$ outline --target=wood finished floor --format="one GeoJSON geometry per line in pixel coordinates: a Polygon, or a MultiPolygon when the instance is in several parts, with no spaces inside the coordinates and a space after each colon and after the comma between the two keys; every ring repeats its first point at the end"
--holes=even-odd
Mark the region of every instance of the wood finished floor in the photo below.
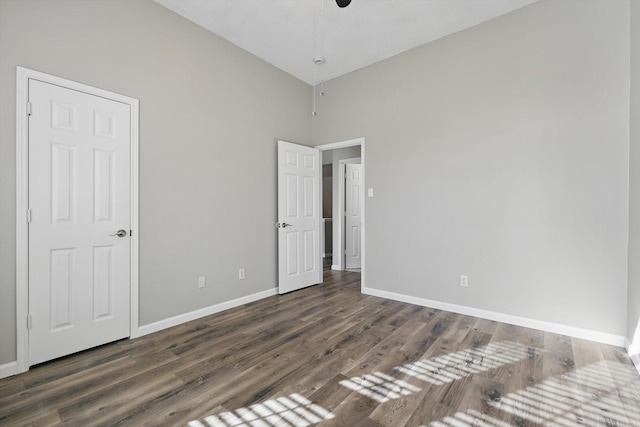
{"type": "Polygon", "coordinates": [[[596,343],[364,295],[359,293],[359,273],[325,271],[325,285],[265,299],[134,340],[121,341],[31,368],[26,374],[0,380],[0,425],[161,426],[229,427],[234,426],[377,426],[492,427],[550,425],[567,426],[640,426],[640,378],[623,349],[596,343]]]}

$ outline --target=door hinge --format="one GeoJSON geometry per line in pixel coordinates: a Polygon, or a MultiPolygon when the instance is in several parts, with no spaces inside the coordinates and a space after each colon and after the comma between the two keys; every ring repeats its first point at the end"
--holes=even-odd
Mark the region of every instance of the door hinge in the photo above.
{"type": "Polygon", "coordinates": [[[27,223],[31,223],[32,221],[32,211],[31,209],[27,209],[27,223]]]}
{"type": "Polygon", "coordinates": [[[27,329],[30,330],[32,329],[32,317],[31,315],[27,315],[27,329]]]}
{"type": "Polygon", "coordinates": [[[27,112],[28,116],[31,116],[32,114],[32,104],[31,102],[27,102],[27,112]]]}
{"type": "Polygon", "coordinates": [[[132,230],[130,230],[130,236],[132,236],[132,230]]]}

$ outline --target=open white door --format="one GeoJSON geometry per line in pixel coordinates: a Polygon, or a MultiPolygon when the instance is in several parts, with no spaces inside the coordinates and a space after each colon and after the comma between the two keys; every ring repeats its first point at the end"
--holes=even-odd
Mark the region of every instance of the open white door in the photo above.
{"type": "Polygon", "coordinates": [[[130,105],[60,86],[30,79],[28,88],[31,111],[29,118],[29,251],[28,256],[29,298],[29,366],[129,336],[130,272],[131,128],[130,105]]]}
{"type": "Polygon", "coordinates": [[[320,232],[321,228],[320,203],[320,155],[318,149],[278,140],[278,224],[278,247],[279,293],[281,294],[323,282],[320,259],[320,232]]]}
{"type": "Polygon", "coordinates": [[[362,194],[363,196],[362,168],[361,164],[346,164],[345,203],[345,244],[346,248],[345,255],[345,266],[349,269],[357,269],[361,268],[361,216],[362,194]]]}

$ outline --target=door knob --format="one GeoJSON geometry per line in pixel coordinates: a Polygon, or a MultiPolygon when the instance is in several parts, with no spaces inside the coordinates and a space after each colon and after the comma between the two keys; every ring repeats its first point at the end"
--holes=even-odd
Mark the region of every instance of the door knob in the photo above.
{"type": "Polygon", "coordinates": [[[292,226],[292,224],[284,223],[276,223],[276,228],[285,228],[289,226],[292,226]]]}
{"type": "Polygon", "coordinates": [[[117,231],[118,232],[114,234],[110,234],[109,236],[113,236],[124,237],[128,234],[127,233],[124,229],[121,229],[117,231]]]}

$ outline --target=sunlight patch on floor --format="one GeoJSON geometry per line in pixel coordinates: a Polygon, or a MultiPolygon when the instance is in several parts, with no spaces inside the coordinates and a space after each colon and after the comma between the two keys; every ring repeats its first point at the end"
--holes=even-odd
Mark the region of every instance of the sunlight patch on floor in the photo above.
{"type": "MultiPolygon", "coordinates": [[[[563,374],[501,396],[488,398],[484,403],[489,414],[470,408],[430,423],[428,427],[505,427],[530,424],[567,427],[600,426],[640,426],[640,408],[636,405],[640,397],[640,383],[637,372],[632,366],[610,361],[602,361],[563,374]]],[[[381,404],[422,391],[418,385],[410,384],[409,380],[441,386],[463,378],[535,357],[540,350],[507,341],[503,341],[476,348],[468,349],[396,367],[391,370],[409,377],[406,381],[378,371],[341,381],[341,385],[381,404]]],[[[189,422],[188,427],[307,427],[335,417],[332,413],[298,394],[294,393],[286,397],[280,397],[233,411],[224,412],[189,422]]]]}
{"type": "MultiPolygon", "coordinates": [[[[636,400],[640,394],[640,385],[637,372],[633,367],[610,361],[601,361],[557,377],[552,377],[537,384],[508,394],[495,401],[488,401],[487,404],[497,410],[508,413],[514,421],[521,420],[523,424],[533,423],[548,426],[579,427],[586,426],[640,426],[640,409],[636,404],[636,400]]],[[[430,427],[505,427],[511,424],[470,409],[431,423],[430,427]]]]}
{"type": "MultiPolygon", "coordinates": [[[[437,385],[446,384],[473,374],[478,373],[507,364],[514,363],[526,358],[535,357],[535,349],[511,342],[503,341],[476,348],[468,349],[396,367],[392,369],[416,379],[437,385]]],[[[379,372],[375,373],[340,381],[340,384],[381,403],[406,396],[421,390],[420,388],[401,380],[379,372]]]]}
{"type": "Polygon", "coordinates": [[[275,427],[279,426],[296,427],[305,427],[313,425],[325,420],[334,418],[334,415],[325,409],[294,392],[290,396],[271,399],[261,403],[231,411],[224,412],[206,417],[201,420],[193,420],[188,423],[188,427],[275,427]]]}
{"type": "Polygon", "coordinates": [[[535,357],[535,349],[512,342],[502,341],[484,346],[460,351],[404,365],[395,369],[405,374],[435,385],[441,385],[452,382],[470,375],[479,373],[528,358],[535,357]]]}
{"type": "Polygon", "coordinates": [[[340,384],[365,396],[382,403],[395,399],[420,391],[421,389],[404,381],[400,380],[379,372],[372,374],[366,374],[362,376],[341,381],[340,384]]]}

